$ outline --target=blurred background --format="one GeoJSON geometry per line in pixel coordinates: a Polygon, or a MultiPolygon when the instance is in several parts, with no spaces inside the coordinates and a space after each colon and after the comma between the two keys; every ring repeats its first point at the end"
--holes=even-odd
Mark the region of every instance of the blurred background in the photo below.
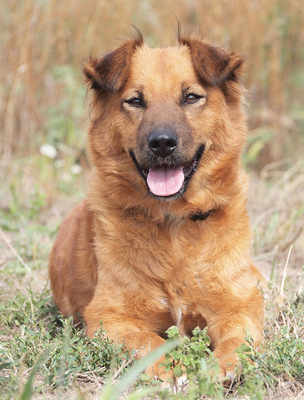
{"type": "MultiPolygon", "coordinates": [[[[293,191],[288,191],[284,199],[296,193],[296,202],[291,207],[303,214],[304,170],[303,164],[304,136],[304,4],[302,0],[79,0],[0,0],[1,10],[0,22],[0,205],[7,217],[1,219],[4,225],[8,215],[43,219],[44,213],[63,197],[72,198],[75,202],[84,195],[84,182],[89,166],[85,153],[87,112],[86,107],[86,91],[81,71],[83,62],[91,55],[98,56],[113,49],[121,40],[134,31],[131,24],[139,28],[150,46],[165,46],[176,45],[177,17],[184,31],[201,32],[207,38],[228,50],[237,48],[246,55],[247,67],[244,79],[247,90],[247,110],[249,122],[248,144],[243,159],[244,165],[251,173],[253,183],[273,179],[281,179],[278,189],[282,189],[282,184],[293,182],[293,191]]],[[[273,203],[273,199],[277,199],[276,189],[269,198],[267,186],[262,195],[273,203]]],[[[262,204],[255,214],[260,215],[264,208],[262,204]]],[[[295,217],[288,213],[288,221],[295,217]]]]}

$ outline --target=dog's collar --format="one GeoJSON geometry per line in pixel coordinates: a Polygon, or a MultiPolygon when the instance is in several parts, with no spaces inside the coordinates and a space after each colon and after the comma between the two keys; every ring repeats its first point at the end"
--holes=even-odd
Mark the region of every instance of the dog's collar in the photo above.
{"type": "Polygon", "coordinates": [[[198,211],[194,213],[194,212],[190,214],[190,217],[189,217],[192,221],[196,221],[200,220],[202,221],[208,218],[212,210],[210,210],[204,213],[200,210],[198,210],[198,211]]]}

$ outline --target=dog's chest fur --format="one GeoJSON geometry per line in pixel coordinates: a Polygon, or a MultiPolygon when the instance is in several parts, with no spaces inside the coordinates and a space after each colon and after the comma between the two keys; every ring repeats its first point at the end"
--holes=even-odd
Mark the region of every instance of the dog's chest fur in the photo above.
{"type": "MultiPolygon", "coordinates": [[[[98,262],[101,267],[99,271],[99,281],[105,288],[111,286],[108,277],[110,276],[121,285],[122,279],[124,285],[133,291],[133,297],[142,298],[142,307],[147,307],[150,314],[155,316],[152,321],[159,321],[157,331],[162,334],[172,325],[178,326],[182,334],[189,334],[196,326],[205,327],[206,321],[203,315],[202,301],[204,288],[202,276],[204,269],[207,265],[204,258],[208,255],[204,248],[205,237],[209,228],[203,227],[204,221],[194,221],[190,219],[185,221],[166,221],[161,224],[145,220],[133,218],[129,218],[104,221],[95,225],[95,247],[97,251],[98,262]],[[150,223],[150,230],[146,225],[150,223]]],[[[134,307],[132,313],[137,313],[134,307]]]]}

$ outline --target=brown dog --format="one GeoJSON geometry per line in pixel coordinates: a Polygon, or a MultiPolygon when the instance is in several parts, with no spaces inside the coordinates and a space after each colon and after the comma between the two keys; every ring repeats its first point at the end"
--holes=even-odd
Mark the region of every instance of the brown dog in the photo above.
{"type": "MultiPolygon", "coordinates": [[[[90,59],[83,69],[91,92],[91,125],[89,131],[89,148],[94,166],[86,199],[67,216],[60,229],[51,254],[49,270],[55,302],[65,316],[73,316],[76,323],[79,314],[87,324],[87,334],[92,337],[100,328],[101,320],[108,337],[117,342],[124,342],[128,350],[143,348],[141,355],[161,345],[165,339],[165,331],[172,325],[178,325],[181,334],[190,334],[195,326],[207,327],[214,353],[218,358],[222,375],[231,378],[237,361],[234,351],[244,340],[244,330],[248,329],[256,343],[263,339],[263,301],[256,284],[258,273],[252,265],[249,256],[251,235],[246,207],[247,178],[241,167],[240,158],[246,135],[246,123],[242,108],[243,90],[240,80],[243,68],[243,59],[236,51],[229,54],[199,38],[179,38],[179,46],[165,49],[151,49],[145,46],[140,35],[100,59],[90,59]]],[[[163,379],[167,377],[158,360],[148,372],[163,379]]]]}

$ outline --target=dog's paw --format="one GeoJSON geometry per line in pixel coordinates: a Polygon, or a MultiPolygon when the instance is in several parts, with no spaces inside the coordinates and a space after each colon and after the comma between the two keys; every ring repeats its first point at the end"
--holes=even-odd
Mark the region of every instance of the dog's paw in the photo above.
{"type": "Polygon", "coordinates": [[[173,370],[167,371],[166,372],[164,367],[159,365],[162,360],[158,360],[158,361],[150,366],[146,369],[145,374],[149,376],[152,380],[157,381],[161,381],[160,386],[163,389],[170,389],[177,393],[181,391],[181,389],[185,387],[188,382],[186,373],[179,377],[174,376],[173,370]]]}
{"type": "Polygon", "coordinates": [[[151,365],[146,369],[145,374],[149,376],[151,380],[158,380],[162,381],[162,387],[165,388],[170,386],[170,382],[172,382],[174,378],[173,373],[172,371],[165,371],[165,367],[159,365],[164,361],[164,357],[162,357],[159,359],[151,365]]]}
{"type": "Polygon", "coordinates": [[[230,385],[237,379],[238,373],[239,362],[238,358],[235,354],[231,354],[231,355],[220,357],[222,358],[218,359],[219,365],[219,379],[225,386],[229,386],[230,385]]]}
{"type": "Polygon", "coordinates": [[[219,375],[219,379],[225,386],[229,386],[230,385],[236,380],[237,376],[235,370],[230,370],[226,371],[220,371],[219,375]]]}
{"type": "Polygon", "coordinates": [[[188,380],[187,375],[184,374],[183,376],[177,377],[172,378],[173,375],[171,375],[169,379],[162,381],[160,386],[161,386],[162,389],[169,389],[173,391],[174,393],[178,393],[182,391],[181,390],[187,386],[188,382],[188,380]]]}

